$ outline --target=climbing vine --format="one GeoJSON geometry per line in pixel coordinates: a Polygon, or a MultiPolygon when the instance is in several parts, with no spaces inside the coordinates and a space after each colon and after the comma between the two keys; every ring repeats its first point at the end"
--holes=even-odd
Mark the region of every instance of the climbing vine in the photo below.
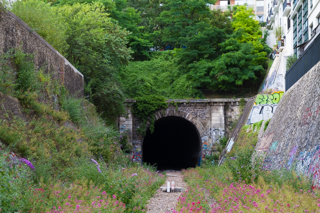
{"type": "Polygon", "coordinates": [[[145,136],[146,131],[147,123],[150,122],[150,127],[149,127],[152,134],[154,131],[154,116],[153,116],[156,111],[167,108],[168,106],[165,98],[161,96],[151,95],[146,95],[148,96],[144,96],[136,98],[136,102],[133,105],[133,114],[138,117],[139,120],[141,124],[139,128],[137,130],[138,134],[145,136]]]}

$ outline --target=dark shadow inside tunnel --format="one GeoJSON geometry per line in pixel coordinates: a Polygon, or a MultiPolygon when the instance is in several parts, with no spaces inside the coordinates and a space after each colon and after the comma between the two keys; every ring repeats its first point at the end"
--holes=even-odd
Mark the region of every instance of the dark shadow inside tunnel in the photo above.
{"type": "Polygon", "coordinates": [[[198,163],[199,156],[201,156],[201,146],[200,137],[197,128],[189,121],[183,118],[179,117],[169,116],[171,117],[165,117],[160,119],[155,122],[155,126],[153,134],[151,134],[149,129],[143,141],[142,152],[142,161],[145,163],[156,166],[158,170],[178,170],[196,166],[198,163]]]}

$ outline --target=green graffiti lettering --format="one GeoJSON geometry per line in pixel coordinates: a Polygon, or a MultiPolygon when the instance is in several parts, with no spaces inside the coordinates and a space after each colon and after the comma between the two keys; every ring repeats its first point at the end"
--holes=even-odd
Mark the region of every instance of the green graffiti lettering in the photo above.
{"type": "Polygon", "coordinates": [[[283,96],[283,92],[278,92],[280,93],[275,93],[271,95],[260,95],[262,94],[257,95],[257,97],[255,101],[256,106],[257,105],[272,104],[277,104],[279,103],[282,96],[283,96]]]}
{"type": "Polygon", "coordinates": [[[257,95],[257,97],[255,103],[256,105],[260,105],[263,100],[263,95],[259,95],[261,94],[257,95]]]}
{"type": "MultiPolygon", "coordinates": [[[[274,93],[273,96],[273,103],[275,104],[279,103],[280,99],[281,98],[279,93],[274,93]]],[[[282,94],[283,94],[283,93],[282,92],[282,94]]]]}

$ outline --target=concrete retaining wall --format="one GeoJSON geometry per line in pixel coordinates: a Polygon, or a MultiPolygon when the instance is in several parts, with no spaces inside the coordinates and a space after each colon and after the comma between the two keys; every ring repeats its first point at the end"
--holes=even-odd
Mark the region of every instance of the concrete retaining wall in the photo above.
{"type": "Polygon", "coordinates": [[[296,170],[299,174],[303,174],[312,177],[314,187],[320,187],[320,82],[320,63],[318,63],[284,94],[270,122],[268,127],[263,136],[258,142],[256,148],[257,153],[265,156],[264,163],[269,169],[292,168],[296,170]]]}
{"type": "Polygon", "coordinates": [[[34,56],[34,61],[37,68],[46,68],[45,72],[49,72],[55,79],[59,79],[64,85],[69,92],[69,93],[78,97],[83,97],[84,80],[83,76],[76,68],[71,65],[69,61],[65,58],[49,44],[35,32],[26,24],[19,18],[11,12],[6,12],[0,11],[0,54],[2,54],[13,48],[17,48],[21,46],[23,51],[26,53],[33,54],[34,56]]]}

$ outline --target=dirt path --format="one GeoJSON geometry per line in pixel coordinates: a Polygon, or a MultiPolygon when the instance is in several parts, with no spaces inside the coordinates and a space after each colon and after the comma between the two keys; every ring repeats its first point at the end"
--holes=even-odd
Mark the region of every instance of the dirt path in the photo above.
{"type": "MultiPolygon", "coordinates": [[[[164,192],[160,189],[158,189],[156,193],[150,200],[148,205],[147,206],[147,212],[150,213],[163,213],[172,212],[172,211],[175,207],[177,203],[177,200],[181,194],[181,192],[169,193],[164,192]]],[[[175,187],[179,187],[186,188],[187,184],[183,181],[182,176],[180,171],[172,171],[165,173],[167,174],[167,178],[165,183],[162,187],[166,187],[167,181],[171,181],[170,182],[174,181],[175,183],[175,187]],[[170,175],[173,175],[177,177],[173,177],[170,175]]]]}

